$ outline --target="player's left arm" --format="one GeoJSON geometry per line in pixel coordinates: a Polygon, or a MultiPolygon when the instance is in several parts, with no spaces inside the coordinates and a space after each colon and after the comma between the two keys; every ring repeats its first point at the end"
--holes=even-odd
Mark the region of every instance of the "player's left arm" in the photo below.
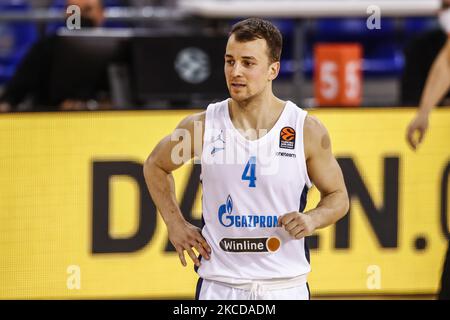
{"type": "Polygon", "coordinates": [[[310,116],[306,116],[304,128],[304,134],[305,154],[308,173],[310,179],[320,192],[321,199],[317,207],[305,213],[293,212],[285,214],[280,218],[280,222],[291,236],[298,239],[311,235],[315,230],[329,226],[345,216],[349,208],[349,200],[342,172],[335,158],[332,153],[331,141],[327,130],[319,120],[310,116]]]}

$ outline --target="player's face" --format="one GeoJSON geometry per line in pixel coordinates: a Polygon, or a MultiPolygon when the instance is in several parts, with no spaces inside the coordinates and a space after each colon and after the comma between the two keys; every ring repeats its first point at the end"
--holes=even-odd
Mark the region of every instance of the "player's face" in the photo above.
{"type": "Polygon", "coordinates": [[[264,39],[258,39],[246,42],[237,42],[233,34],[228,40],[225,56],[225,64],[224,69],[228,89],[232,98],[237,101],[244,101],[256,96],[271,88],[269,85],[273,79],[277,76],[279,68],[279,62],[271,63],[269,62],[267,43],[264,39]]]}

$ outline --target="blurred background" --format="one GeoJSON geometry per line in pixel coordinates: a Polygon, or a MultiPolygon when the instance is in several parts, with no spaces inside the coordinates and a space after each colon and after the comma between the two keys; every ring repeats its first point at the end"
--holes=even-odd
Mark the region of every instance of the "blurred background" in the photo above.
{"type": "MultiPolygon", "coordinates": [[[[370,107],[417,105],[429,66],[447,38],[437,19],[440,1],[381,1],[377,9],[376,2],[358,1],[288,1],[280,5],[271,1],[256,10],[254,1],[192,1],[110,0],[96,1],[36,0],[0,0],[0,84],[3,90],[2,102],[10,103],[12,110],[26,110],[59,109],[67,100],[91,101],[90,108],[130,109],[200,107],[214,99],[221,99],[227,95],[222,74],[222,51],[231,25],[242,18],[255,15],[270,19],[278,26],[284,37],[281,73],[274,89],[282,98],[291,99],[304,107],[313,107],[328,101],[318,101],[314,93],[314,76],[315,48],[322,43],[356,44],[356,56],[342,59],[360,61],[362,77],[354,70],[354,86],[361,86],[361,94],[357,105],[370,107]],[[71,3],[80,6],[83,27],[71,31],[68,27],[73,19],[67,21],[66,5],[71,3]],[[58,81],[66,74],[71,74],[70,80],[58,81]],[[199,50],[182,51],[192,46],[199,50]],[[177,56],[183,61],[176,67],[177,56]]],[[[355,97],[360,95],[356,87],[355,97]]]]}
{"type": "MultiPolygon", "coordinates": [[[[171,131],[184,116],[228,97],[223,71],[223,55],[230,27],[240,19],[256,16],[271,20],[284,35],[280,75],[274,83],[275,94],[282,99],[290,100],[319,118],[330,131],[334,152],[343,171],[351,199],[350,214],[335,226],[319,231],[308,239],[313,269],[310,278],[312,298],[434,299],[437,293],[449,234],[448,197],[450,114],[446,96],[430,117],[430,129],[423,145],[415,153],[405,144],[406,127],[416,111],[430,67],[449,36],[437,19],[441,0],[392,0],[388,1],[312,0],[271,1],[239,0],[0,0],[0,276],[0,299],[33,298],[114,298],[193,299],[197,278],[192,265],[183,268],[167,238],[166,229],[148,194],[142,174],[142,164],[157,142],[171,131]]],[[[200,166],[191,164],[176,172],[177,196],[186,218],[197,225],[201,224],[201,189],[199,185],[200,166]]],[[[319,202],[319,193],[313,189],[308,196],[308,210],[319,202]]]]}

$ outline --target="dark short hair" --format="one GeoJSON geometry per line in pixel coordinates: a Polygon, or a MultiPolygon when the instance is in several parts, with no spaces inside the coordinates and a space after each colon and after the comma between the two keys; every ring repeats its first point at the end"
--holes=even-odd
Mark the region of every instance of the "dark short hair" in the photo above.
{"type": "Polygon", "coordinates": [[[282,48],[282,37],[281,33],[276,26],[275,26],[269,21],[258,18],[249,18],[233,25],[229,35],[230,36],[234,34],[237,41],[242,42],[252,41],[258,39],[265,39],[268,47],[268,56],[271,63],[275,62],[280,61],[281,54],[282,48]]]}

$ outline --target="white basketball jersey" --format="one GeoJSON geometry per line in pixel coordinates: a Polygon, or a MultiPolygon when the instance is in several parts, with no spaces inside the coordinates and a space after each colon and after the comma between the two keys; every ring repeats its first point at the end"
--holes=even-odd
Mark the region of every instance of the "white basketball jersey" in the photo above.
{"type": "Polygon", "coordinates": [[[295,277],[310,272],[309,252],[305,245],[304,239],[293,239],[284,228],[278,225],[279,217],[290,212],[304,210],[306,203],[306,194],[311,185],[307,172],[304,152],[303,135],[303,126],[307,112],[288,101],[273,128],[256,140],[248,140],[234,127],[229,114],[228,99],[208,106],[206,113],[203,149],[201,160],[202,197],[204,226],[201,232],[212,248],[211,260],[201,259],[201,265],[197,270],[199,276],[205,279],[230,279],[234,281],[295,277]]]}

